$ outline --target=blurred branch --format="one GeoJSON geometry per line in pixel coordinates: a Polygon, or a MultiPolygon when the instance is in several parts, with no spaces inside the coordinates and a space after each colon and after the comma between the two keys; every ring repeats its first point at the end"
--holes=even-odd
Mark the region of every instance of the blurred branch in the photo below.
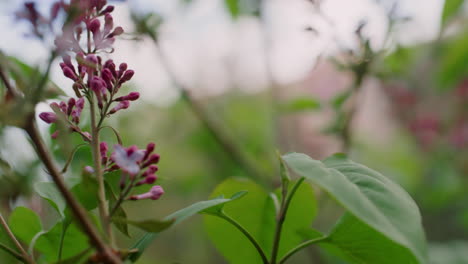
{"type": "Polygon", "coordinates": [[[229,137],[227,132],[219,122],[215,118],[211,117],[201,104],[195,99],[191,95],[187,87],[180,83],[177,79],[174,72],[171,68],[168,60],[161,48],[160,44],[158,42],[157,38],[152,38],[155,43],[156,50],[163,66],[175,85],[181,92],[182,97],[189,105],[194,113],[207,129],[212,136],[231,158],[241,166],[248,175],[255,179],[262,181],[264,178],[263,174],[245,153],[241,149],[231,137],[229,137]]]}

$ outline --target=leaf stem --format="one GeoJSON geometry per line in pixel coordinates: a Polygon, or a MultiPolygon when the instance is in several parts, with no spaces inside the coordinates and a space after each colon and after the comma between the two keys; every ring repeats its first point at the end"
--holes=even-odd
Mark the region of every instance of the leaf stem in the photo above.
{"type": "Polygon", "coordinates": [[[103,172],[101,162],[100,146],[99,137],[99,128],[96,123],[96,108],[93,95],[91,94],[89,97],[90,106],[91,124],[91,134],[92,136],[91,145],[95,174],[98,185],[98,206],[101,221],[105,234],[113,246],[114,242],[110,221],[109,216],[108,206],[105,194],[105,186],[103,172]]]}
{"type": "Polygon", "coordinates": [[[329,237],[325,236],[323,237],[321,237],[314,239],[306,241],[300,244],[286,253],[283,257],[279,262],[279,264],[281,264],[285,263],[287,259],[288,259],[293,255],[304,248],[308,246],[325,240],[329,237]]]}
{"type": "MultiPolygon", "coordinates": [[[[277,218],[277,223],[274,238],[271,259],[270,264],[277,264],[277,257],[279,249],[280,242],[282,229],[291,201],[295,193],[299,187],[305,179],[303,176],[295,184],[289,193],[285,190],[283,190],[283,195],[282,195],[280,211],[277,218]]],[[[284,187],[287,188],[287,186],[284,187]]]]}
{"type": "MultiPolygon", "coordinates": [[[[25,263],[34,264],[35,262],[29,255],[17,239],[9,227],[2,214],[0,212],[0,223],[8,236],[15,245],[17,248],[21,253],[21,257],[22,259],[25,263]]],[[[16,253],[16,255],[12,254],[16,256],[18,253],[17,253],[11,249],[3,245],[5,247],[1,247],[6,250],[10,253],[16,253]]]]}
{"type": "Polygon", "coordinates": [[[252,235],[239,223],[227,215],[223,212],[222,211],[219,215],[215,215],[225,220],[234,226],[245,235],[256,249],[262,259],[263,263],[265,264],[269,264],[268,260],[266,256],[266,255],[261,247],[252,235]]]}

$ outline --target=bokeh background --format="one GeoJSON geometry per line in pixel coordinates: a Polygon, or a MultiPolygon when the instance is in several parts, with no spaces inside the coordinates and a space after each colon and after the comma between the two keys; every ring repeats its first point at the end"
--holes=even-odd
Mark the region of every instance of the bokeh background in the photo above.
{"type": "MultiPolygon", "coordinates": [[[[161,218],[196,201],[207,199],[217,184],[229,177],[253,177],[271,187],[278,185],[276,151],[306,153],[319,160],[337,152],[347,152],[353,159],[381,172],[403,186],[412,196],[420,207],[428,240],[431,264],[468,264],[468,56],[468,5],[464,1],[424,0],[403,1],[393,0],[238,0],[129,0],[112,2],[117,6],[114,20],[128,32],[117,41],[112,56],[116,62],[126,62],[137,74],[126,89],[138,90],[143,97],[128,110],[110,119],[109,123],[120,131],[125,143],[143,147],[148,141],[154,141],[161,156],[159,178],[167,193],[160,201],[141,201],[137,206],[125,205],[131,218],[161,218]],[[141,34],[143,20],[157,33],[158,43],[141,34]],[[213,129],[227,140],[220,141],[213,129]]],[[[44,219],[52,218],[53,211],[32,192],[33,183],[47,178],[22,131],[12,127],[2,127],[0,131],[0,161],[12,167],[0,169],[0,195],[2,211],[7,212],[20,204],[39,210],[44,219]]],[[[139,263],[225,263],[205,234],[202,217],[193,217],[190,221],[163,233],[139,263]]],[[[0,50],[33,66],[44,67],[50,51],[50,43],[43,43],[27,35],[28,26],[15,20],[14,13],[24,1],[2,0],[0,4],[0,50]]],[[[318,226],[334,218],[339,209],[318,191],[320,204],[318,226]]],[[[343,263],[319,252],[305,253],[292,259],[291,263],[343,263]]],[[[57,62],[50,77],[67,94],[72,95],[71,82],[63,77],[57,62]]],[[[64,162],[58,143],[49,139],[47,126],[40,124],[59,162],[64,162]]],[[[90,159],[85,153],[79,153],[72,175],[90,159]]],[[[140,231],[131,229],[132,238],[120,237],[122,245],[129,244],[141,235],[140,231]]],[[[36,1],[42,10],[48,10],[51,0],[36,1]]],[[[9,263],[9,259],[0,252],[0,263],[9,263]]],[[[49,106],[42,104],[37,107],[44,111],[49,106]]]]}

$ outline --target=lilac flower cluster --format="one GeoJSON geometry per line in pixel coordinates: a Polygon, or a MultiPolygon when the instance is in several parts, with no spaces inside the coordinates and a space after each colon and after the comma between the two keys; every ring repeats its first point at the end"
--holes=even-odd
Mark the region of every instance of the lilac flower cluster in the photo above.
{"type": "MultiPolygon", "coordinates": [[[[45,122],[49,124],[56,122],[58,118],[56,113],[62,116],[64,121],[66,121],[69,126],[71,131],[79,133],[83,138],[85,140],[89,142],[91,141],[91,136],[88,132],[84,132],[80,129],[78,125],[80,121],[80,117],[82,112],[84,108],[85,102],[84,98],[80,98],[76,101],[74,98],[70,98],[66,104],[63,100],[59,103],[54,102],[50,104],[51,108],[56,112],[43,112],[39,114],[39,118],[45,122]]],[[[58,130],[51,135],[54,139],[58,136],[59,132],[58,130]]]]}
{"type": "MultiPolygon", "coordinates": [[[[156,173],[158,169],[157,163],[159,162],[160,158],[159,154],[153,153],[156,145],[153,143],[149,143],[145,149],[139,149],[135,146],[132,146],[125,148],[120,145],[114,145],[114,152],[110,155],[108,155],[108,146],[106,142],[100,143],[101,163],[107,172],[113,171],[118,169],[122,170],[122,176],[120,182],[120,189],[130,191],[133,187],[145,184],[153,184],[157,179],[156,173]]],[[[153,186],[152,190],[148,193],[129,197],[129,199],[134,200],[146,199],[149,198],[153,200],[159,199],[159,197],[165,192],[161,186],[153,186]]]]}
{"type": "MultiPolygon", "coordinates": [[[[17,13],[17,17],[25,19],[31,23],[35,35],[42,38],[46,28],[53,32],[52,22],[59,16],[61,10],[67,16],[61,32],[55,39],[56,51],[63,57],[60,66],[64,76],[73,81],[72,87],[77,98],[71,98],[66,102],[54,103],[50,104],[53,111],[40,113],[39,118],[48,124],[55,123],[59,120],[64,120],[70,131],[79,133],[85,141],[91,144],[99,144],[98,138],[95,140],[91,134],[81,130],[79,126],[81,114],[84,109],[86,99],[97,121],[95,125],[98,132],[104,118],[130,106],[130,102],[139,99],[139,92],[131,92],[125,95],[119,95],[120,88],[134,76],[134,71],[128,68],[127,63],[122,63],[117,66],[112,59],[105,60],[97,54],[101,52],[113,52],[112,46],[116,37],[125,32],[120,26],[115,27],[112,15],[115,6],[107,5],[107,0],[72,0],[66,3],[62,0],[53,4],[50,18],[46,18],[37,11],[34,3],[26,3],[24,10],[17,13]],[[93,110],[96,105],[98,111],[93,110]]],[[[160,158],[159,154],[153,153],[156,144],[150,142],[145,149],[138,149],[135,145],[127,148],[120,145],[114,145],[113,152],[109,155],[109,148],[106,142],[102,142],[99,146],[99,159],[104,173],[118,170],[122,170],[122,178],[120,184],[122,198],[130,200],[150,199],[157,200],[164,192],[161,186],[153,186],[150,192],[138,195],[130,195],[132,188],[144,184],[153,184],[157,179],[156,173],[158,169],[157,164],[160,158]]],[[[89,173],[96,173],[95,168],[86,165],[85,171],[89,173]]],[[[54,139],[59,135],[59,131],[55,131],[52,135],[54,139]]]]}

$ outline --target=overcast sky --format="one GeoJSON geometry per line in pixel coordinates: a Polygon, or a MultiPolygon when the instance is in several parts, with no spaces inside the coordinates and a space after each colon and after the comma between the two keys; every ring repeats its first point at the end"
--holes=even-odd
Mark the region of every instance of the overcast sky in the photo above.
{"type": "MultiPolygon", "coordinates": [[[[129,0],[127,4],[118,4],[114,21],[128,31],[132,29],[129,17],[129,9],[139,12],[157,12],[167,19],[162,29],[161,44],[180,80],[197,91],[216,93],[234,86],[251,91],[261,89],[267,85],[266,70],[265,47],[269,46],[268,61],[276,81],[286,84],[300,81],[309,73],[319,54],[330,53],[340,48],[351,48],[353,44],[353,33],[358,23],[363,20],[367,20],[366,33],[377,47],[382,43],[386,26],[385,9],[374,0],[323,0],[322,11],[329,21],[318,15],[307,0],[269,0],[265,6],[266,24],[262,24],[257,18],[244,17],[233,22],[225,11],[224,0],[196,0],[188,7],[175,0],[129,0]],[[304,30],[308,25],[317,30],[318,35],[304,30]],[[268,28],[268,35],[263,34],[265,28],[268,28]]],[[[126,61],[136,72],[133,82],[141,91],[145,100],[161,104],[170,103],[177,95],[159,62],[153,45],[150,41],[136,42],[125,40],[117,40],[116,51],[112,56],[116,62],[126,61]]],[[[411,17],[411,21],[399,27],[397,38],[400,42],[408,44],[431,39],[437,34],[443,0],[398,0],[399,14],[411,17]]],[[[41,43],[24,37],[25,27],[14,22],[12,14],[22,1],[0,0],[0,50],[18,57],[30,63],[39,64],[47,57],[47,51],[41,43]]],[[[57,66],[51,77],[69,93],[71,81],[62,77],[57,66]]],[[[40,0],[41,6],[45,10],[52,0],[40,0]]],[[[392,1],[381,0],[385,6],[390,6],[392,1]]]]}

